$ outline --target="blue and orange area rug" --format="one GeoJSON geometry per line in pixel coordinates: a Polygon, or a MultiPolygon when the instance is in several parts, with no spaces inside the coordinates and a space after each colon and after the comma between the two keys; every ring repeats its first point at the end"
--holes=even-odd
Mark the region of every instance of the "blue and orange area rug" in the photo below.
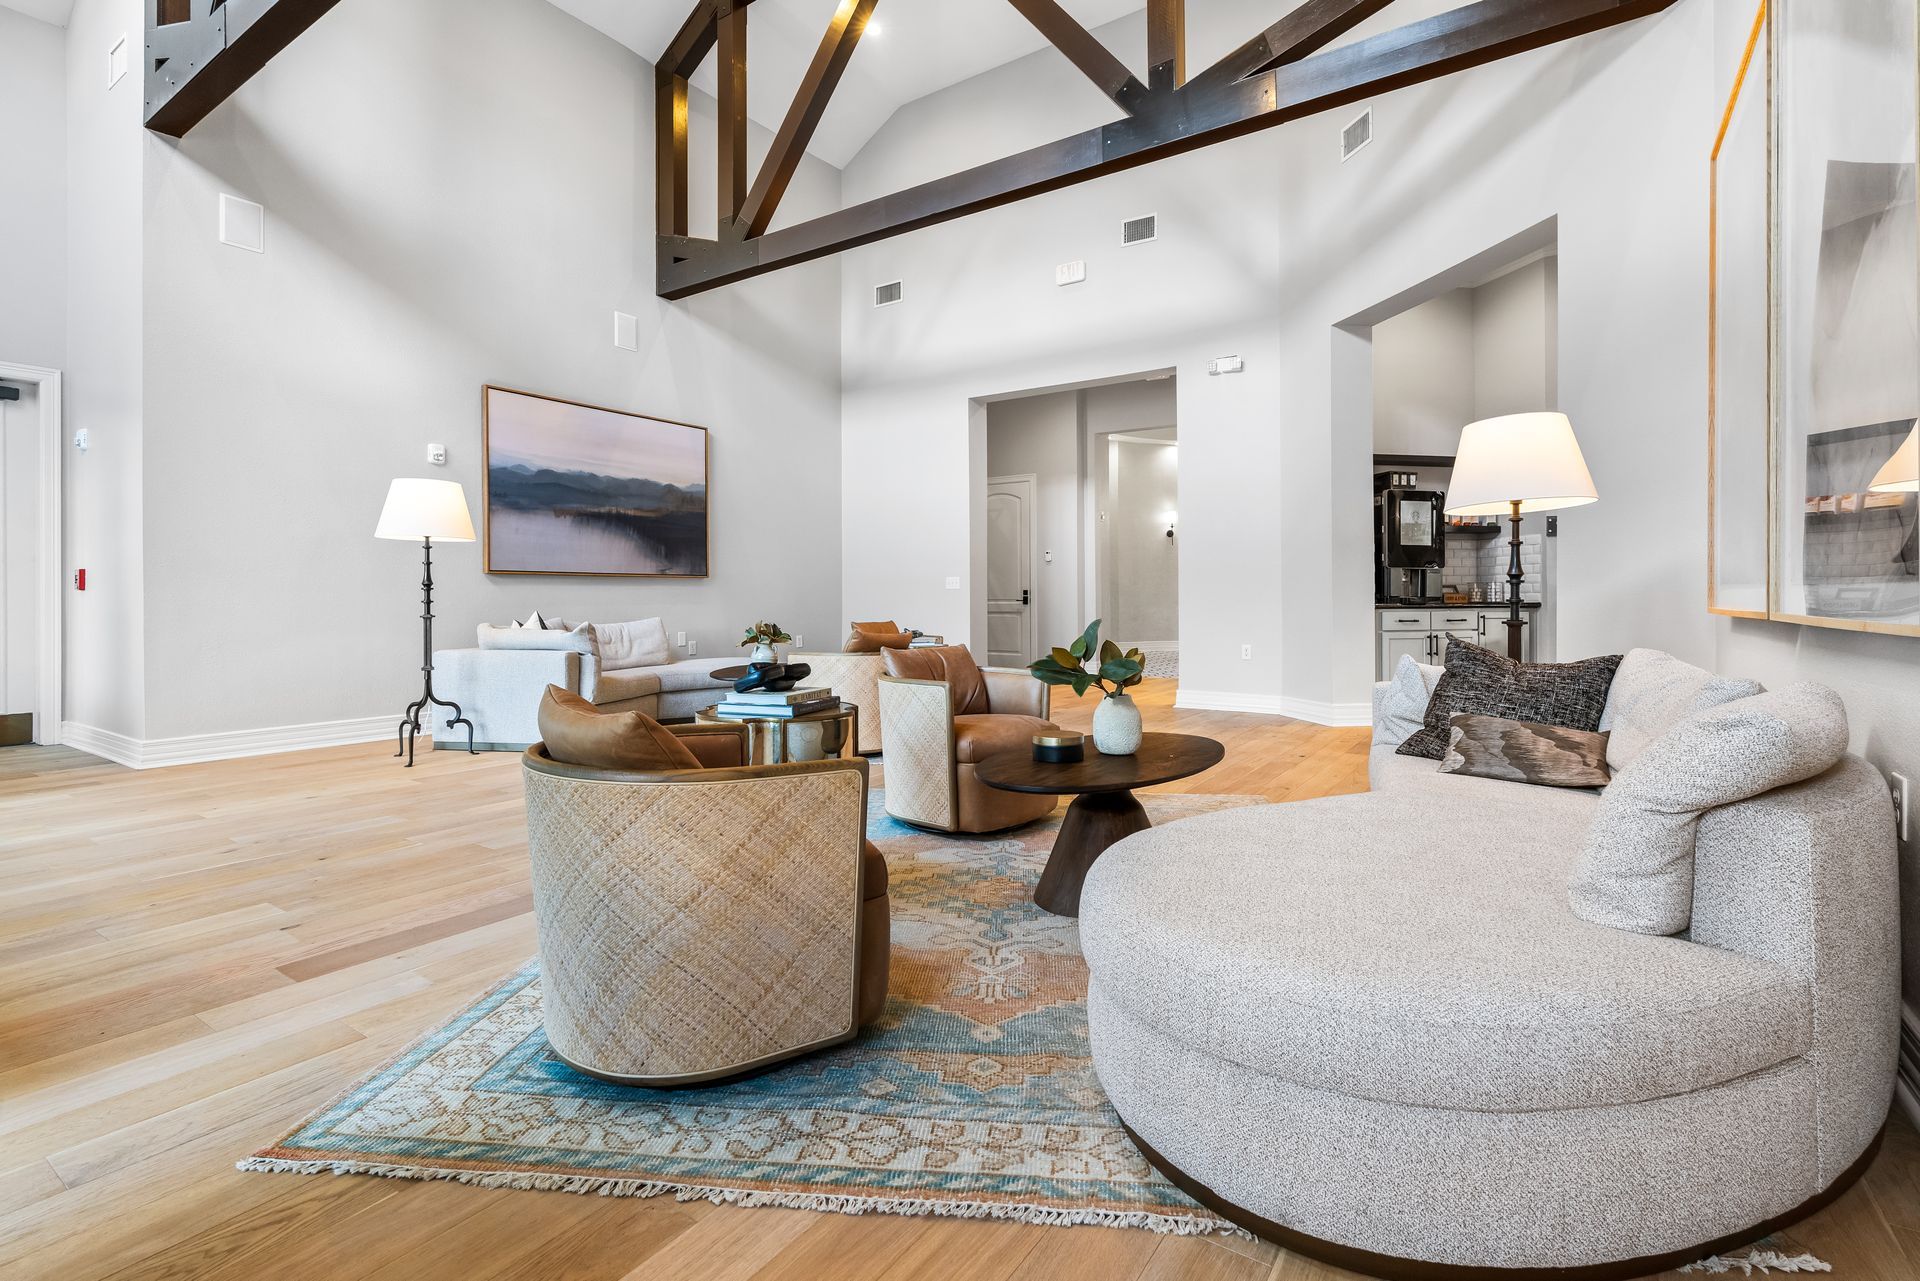
{"type": "MultiPolygon", "coordinates": [[[[240,1164],[246,1170],[451,1179],[485,1185],[801,1207],[819,1210],[1014,1219],[1037,1223],[1129,1226],[1186,1234],[1233,1230],[1154,1172],[1127,1137],[1098,1084],[1089,1054],[1085,1001],[1087,979],[1075,922],[1037,909],[1030,896],[1058,831],[1060,817],[991,838],[923,833],[887,818],[876,793],[868,833],[889,860],[893,943],[891,993],[885,1017],[852,1043],[744,1081],[701,1090],[655,1091],[607,1084],[576,1074],[551,1055],[543,1031],[538,963],[531,963],[272,1146],[240,1164]]],[[[1155,824],[1258,801],[1258,797],[1143,796],[1155,824]]]]}

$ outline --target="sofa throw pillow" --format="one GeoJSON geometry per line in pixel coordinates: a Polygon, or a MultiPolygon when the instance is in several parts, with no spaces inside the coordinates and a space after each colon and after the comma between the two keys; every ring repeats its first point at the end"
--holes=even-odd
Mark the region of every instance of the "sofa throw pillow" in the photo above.
{"type": "Polygon", "coordinates": [[[481,624],[478,630],[478,647],[484,650],[504,649],[517,650],[570,651],[597,657],[598,648],[593,625],[584,623],[573,629],[562,632],[551,627],[543,630],[525,628],[518,625],[503,627],[481,624]]]}
{"type": "Polygon", "coordinates": [[[1627,652],[1612,683],[1600,728],[1610,733],[1607,764],[1615,773],[1629,766],[1652,742],[1692,714],[1763,692],[1761,684],[1745,678],[1720,676],[1658,650],[1639,648],[1627,652]]]}
{"type": "Polygon", "coordinates": [[[513,625],[517,628],[521,629],[544,630],[550,625],[537,610],[525,620],[513,625]]]}
{"type": "Polygon", "coordinates": [[[912,636],[908,632],[880,632],[859,630],[860,625],[856,625],[843,646],[843,652],[851,654],[876,654],[885,649],[903,649],[911,646],[912,636]]]}
{"type": "Polygon", "coordinates": [[[671,647],[662,621],[659,617],[622,623],[594,624],[603,670],[612,671],[631,668],[664,666],[672,661],[671,647]]]}
{"type": "Polygon", "coordinates": [[[538,726],[547,755],[556,762],[592,768],[637,772],[654,772],[702,768],[693,751],[653,719],[638,712],[600,712],[590,701],[551,684],[546,690],[538,711],[538,726]]]}
{"type": "Polygon", "coordinates": [[[1462,713],[1451,718],[1449,745],[1438,772],[1542,786],[1573,788],[1604,788],[1611,778],[1606,763],[1607,733],[1462,713]]]}
{"type": "Polygon", "coordinates": [[[1445,673],[1434,687],[1422,728],[1397,749],[1398,754],[1440,760],[1445,754],[1452,716],[1465,713],[1520,720],[1590,732],[1598,729],[1610,684],[1622,657],[1616,654],[1562,664],[1523,664],[1462,640],[1449,639],[1445,673]]]}
{"type": "Polygon", "coordinates": [[[1821,685],[1803,682],[1696,713],[1651,744],[1626,768],[1616,773],[1597,809],[1570,882],[1569,899],[1574,914],[1596,923],[1645,934],[1670,935],[1689,928],[1692,908],[1695,836],[1703,812],[1815,777],[1833,766],[1845,753],[1849,736],[1846,712],[1837,694],[1821,685]]]}
{"type": "Polygon", "coordinates": [[[1381,701],[1380,718],[1375,728],[1375,741],[1381,744],[1399,745],[1422,728],[1433,689],[1445,669],[1420,663],[1409,655],[1402,655],[1381,701]]]}
{"type": "Polygon", "coordinates": [[[989,714],[991,710],[983,676],[971,654],[964,646],[941,646],[916,649],[887,649],[883,651],[883,661],[888,675],[900,678],[947,682],[955,716],[989,714]]]}

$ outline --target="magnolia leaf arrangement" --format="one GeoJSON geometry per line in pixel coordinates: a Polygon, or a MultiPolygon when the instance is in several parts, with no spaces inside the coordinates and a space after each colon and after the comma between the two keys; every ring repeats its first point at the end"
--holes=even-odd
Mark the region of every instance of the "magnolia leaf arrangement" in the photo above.
{"type": "Polygon", "coordinates": [[[1102,620],[1096,619],[1068,648],[1053,648],[1050,654],[1030,665],[1029,670],[1034,677],[1049,686],[1070,686],[1078,697],[1097,686],[1107,698],[1119,697],[1144,679],[1144,659],[1141,650],[1134,649],[1123,652],[1111,641],[1102,643],[1097,639],[1102,620]],[[1085,664],[1097,654],[1097,667],[1090,669],[1085,664]]]}
{"type": "Polygon", "coordinates": [[[764,645],[788,644],[792,642],[792,638],[779,624],[763,621],[754,623],[745,633],[740,643],[741,647],[764,645]]]}

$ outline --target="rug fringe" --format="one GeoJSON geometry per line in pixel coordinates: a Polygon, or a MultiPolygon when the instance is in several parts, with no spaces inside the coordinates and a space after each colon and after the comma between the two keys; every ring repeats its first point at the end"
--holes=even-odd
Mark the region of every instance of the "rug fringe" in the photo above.
{"type": "Polygon", "coordinates": [[[1757,1250],[1736,1258],[1724,1258],[1717,1255],[1685,1266],[1678,1270],[1683,1273],[1729,1273],[1737,1271],[1745,1275],[1776,1272],[1793,1273],[1832,1272],[1832,1266],[1809,1253],[1790,1256],[1771,1250],[1757,1250]]]}
{"type": "Polygon", "coordinates": [[[344,1160],[300,1160],[255,1156],[236,1163],[241,1172],[356,1175],[427,1180],[449,1180],[474,1186],[647,1198],[671,1193],[679,1201],[702,1201],[746,1207],[783,1207],[853,1215],[879,1213],[913,1217],[927,1216],[1009,1220],[1047,1226],[1087,1225],[1140,1228],[1167,1235],[1252,1235],[1227,1222],[1201,1216],[982,1202],[851,1196],[845,1194],[759,1191],[627,1178],[505,1171],[482,1171],[344,1160]]]}

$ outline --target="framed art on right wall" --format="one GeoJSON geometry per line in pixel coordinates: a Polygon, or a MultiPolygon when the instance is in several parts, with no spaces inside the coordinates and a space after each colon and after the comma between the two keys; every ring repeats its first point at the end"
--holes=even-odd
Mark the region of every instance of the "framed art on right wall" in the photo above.
{"type": "Polygon", "coordinates": [[[1920,0],[1758,0],[1750,24],[1721,31],[1731,73],[1711,157],[1709,448],[1709,609],[1717,613],[1838,629],[1920,636],[1920,484],[1907,461],[1920,439],[1920,0]]]}
{"type": "Polygon", "coordinates": [[[1887,484],[1890,466],[1920,420],[1920,34],[1915,0],[1774,0],[1775,153],[1774,158],[1772,516],[1769,616],[1784,622],[1920,636],[1920,494],[1887,484]]]}

